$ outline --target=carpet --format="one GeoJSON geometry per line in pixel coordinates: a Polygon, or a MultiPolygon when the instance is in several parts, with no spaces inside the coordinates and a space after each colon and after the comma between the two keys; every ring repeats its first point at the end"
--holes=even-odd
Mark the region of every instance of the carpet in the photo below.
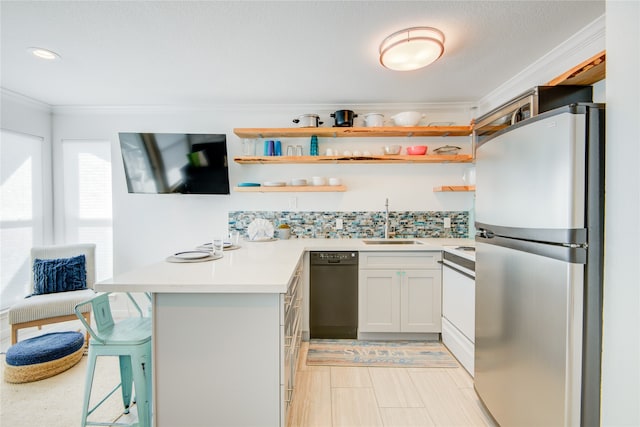
{"type": "Polygon", "coordinates": [[[307,360],[307,365],[324,366],[394,367],[439,368],[455,368],[459,366],[457,362],[440,342],[410,341],[372,341],[350,340],[329,340],[311,339],[309,345],[307,360]]]}
{"type": "MultiPolygon", "coordinates": [[[[41,426],[54,427],[70,427],[80,425],[87,361],[87,357],[82,357],[81,361],[70,369],[52,377],[38,381],[21,384],[11,384],[0,379],[0,426],[25,427],[41,426]]],[[[117,357],[100,357],[97,361],[91,403],[95,404],[119,382],[119,369],[117,357]]],[[[99,421],[112,420],[129,421],[131,417],[137,418],[134,404],[130,414],[122,416],[122,403],[119,389],[91,416],[90,420],[99,421]]],[[[5,362],[5,355],[1,354],[0,359],[1,367],[5,362]]]]}

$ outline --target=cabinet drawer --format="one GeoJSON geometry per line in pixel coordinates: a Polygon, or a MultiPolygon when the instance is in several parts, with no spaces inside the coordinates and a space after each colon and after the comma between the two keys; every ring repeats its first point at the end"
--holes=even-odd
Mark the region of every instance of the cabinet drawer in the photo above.
{"type": "Polygon", "coordinates": [[[360,252],[360,257],[359,264],[360,269],[373,268],[381,268],[404,269],[428,269],[432,268],[437,269],[441,268],[438,262],[442,259],[441,251],[426,251],[424,252],[360,252]]]}

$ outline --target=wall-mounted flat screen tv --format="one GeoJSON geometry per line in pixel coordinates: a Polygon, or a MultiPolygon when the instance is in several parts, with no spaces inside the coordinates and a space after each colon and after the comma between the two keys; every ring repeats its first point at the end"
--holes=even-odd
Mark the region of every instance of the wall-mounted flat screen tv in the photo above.
{"type": "Polygon", "coordinates": [[[163,194],[168,193],[199,194],[230,194],[226,139],[226,134],[150,133],[122,132],[119,137],[127,184],[129,193],[163,194]]]}

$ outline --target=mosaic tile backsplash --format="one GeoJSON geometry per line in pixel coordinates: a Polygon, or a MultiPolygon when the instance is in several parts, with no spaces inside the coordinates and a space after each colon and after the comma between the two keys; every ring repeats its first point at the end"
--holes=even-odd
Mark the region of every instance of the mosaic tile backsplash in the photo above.
{"type": "MultiPolygon", "coordinates": [[[[366,212],[358,212],[272,211],[231,211],[228,216],[229,230],[238,230],[245,238],[248,225],[256,218],[262,218],[270,221],[276,226],[282,223],[288,224],[291,228],[291,238],[384,238],[385,213],[380,211],[366,212]],[[336,219],[343,219],[343,229],[336,229],[336,219]]],[[[389,211],[389,237],[402,238],[467,238],[469,234],[469,211],[389,211]],[[444,229],[444,220],[448,216],[451,220],[451,228],[444,229]]]]}

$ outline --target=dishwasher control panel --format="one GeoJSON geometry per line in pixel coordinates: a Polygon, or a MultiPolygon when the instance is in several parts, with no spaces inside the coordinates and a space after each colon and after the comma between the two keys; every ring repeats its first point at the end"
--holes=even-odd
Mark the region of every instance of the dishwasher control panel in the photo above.
{"type": "Polygon", "coordinates": [[[312,251],[310,254],[310,260],[311,264],[357,264],[358,260],[358,252],[352,251],[319,252],[312,251]]]}

